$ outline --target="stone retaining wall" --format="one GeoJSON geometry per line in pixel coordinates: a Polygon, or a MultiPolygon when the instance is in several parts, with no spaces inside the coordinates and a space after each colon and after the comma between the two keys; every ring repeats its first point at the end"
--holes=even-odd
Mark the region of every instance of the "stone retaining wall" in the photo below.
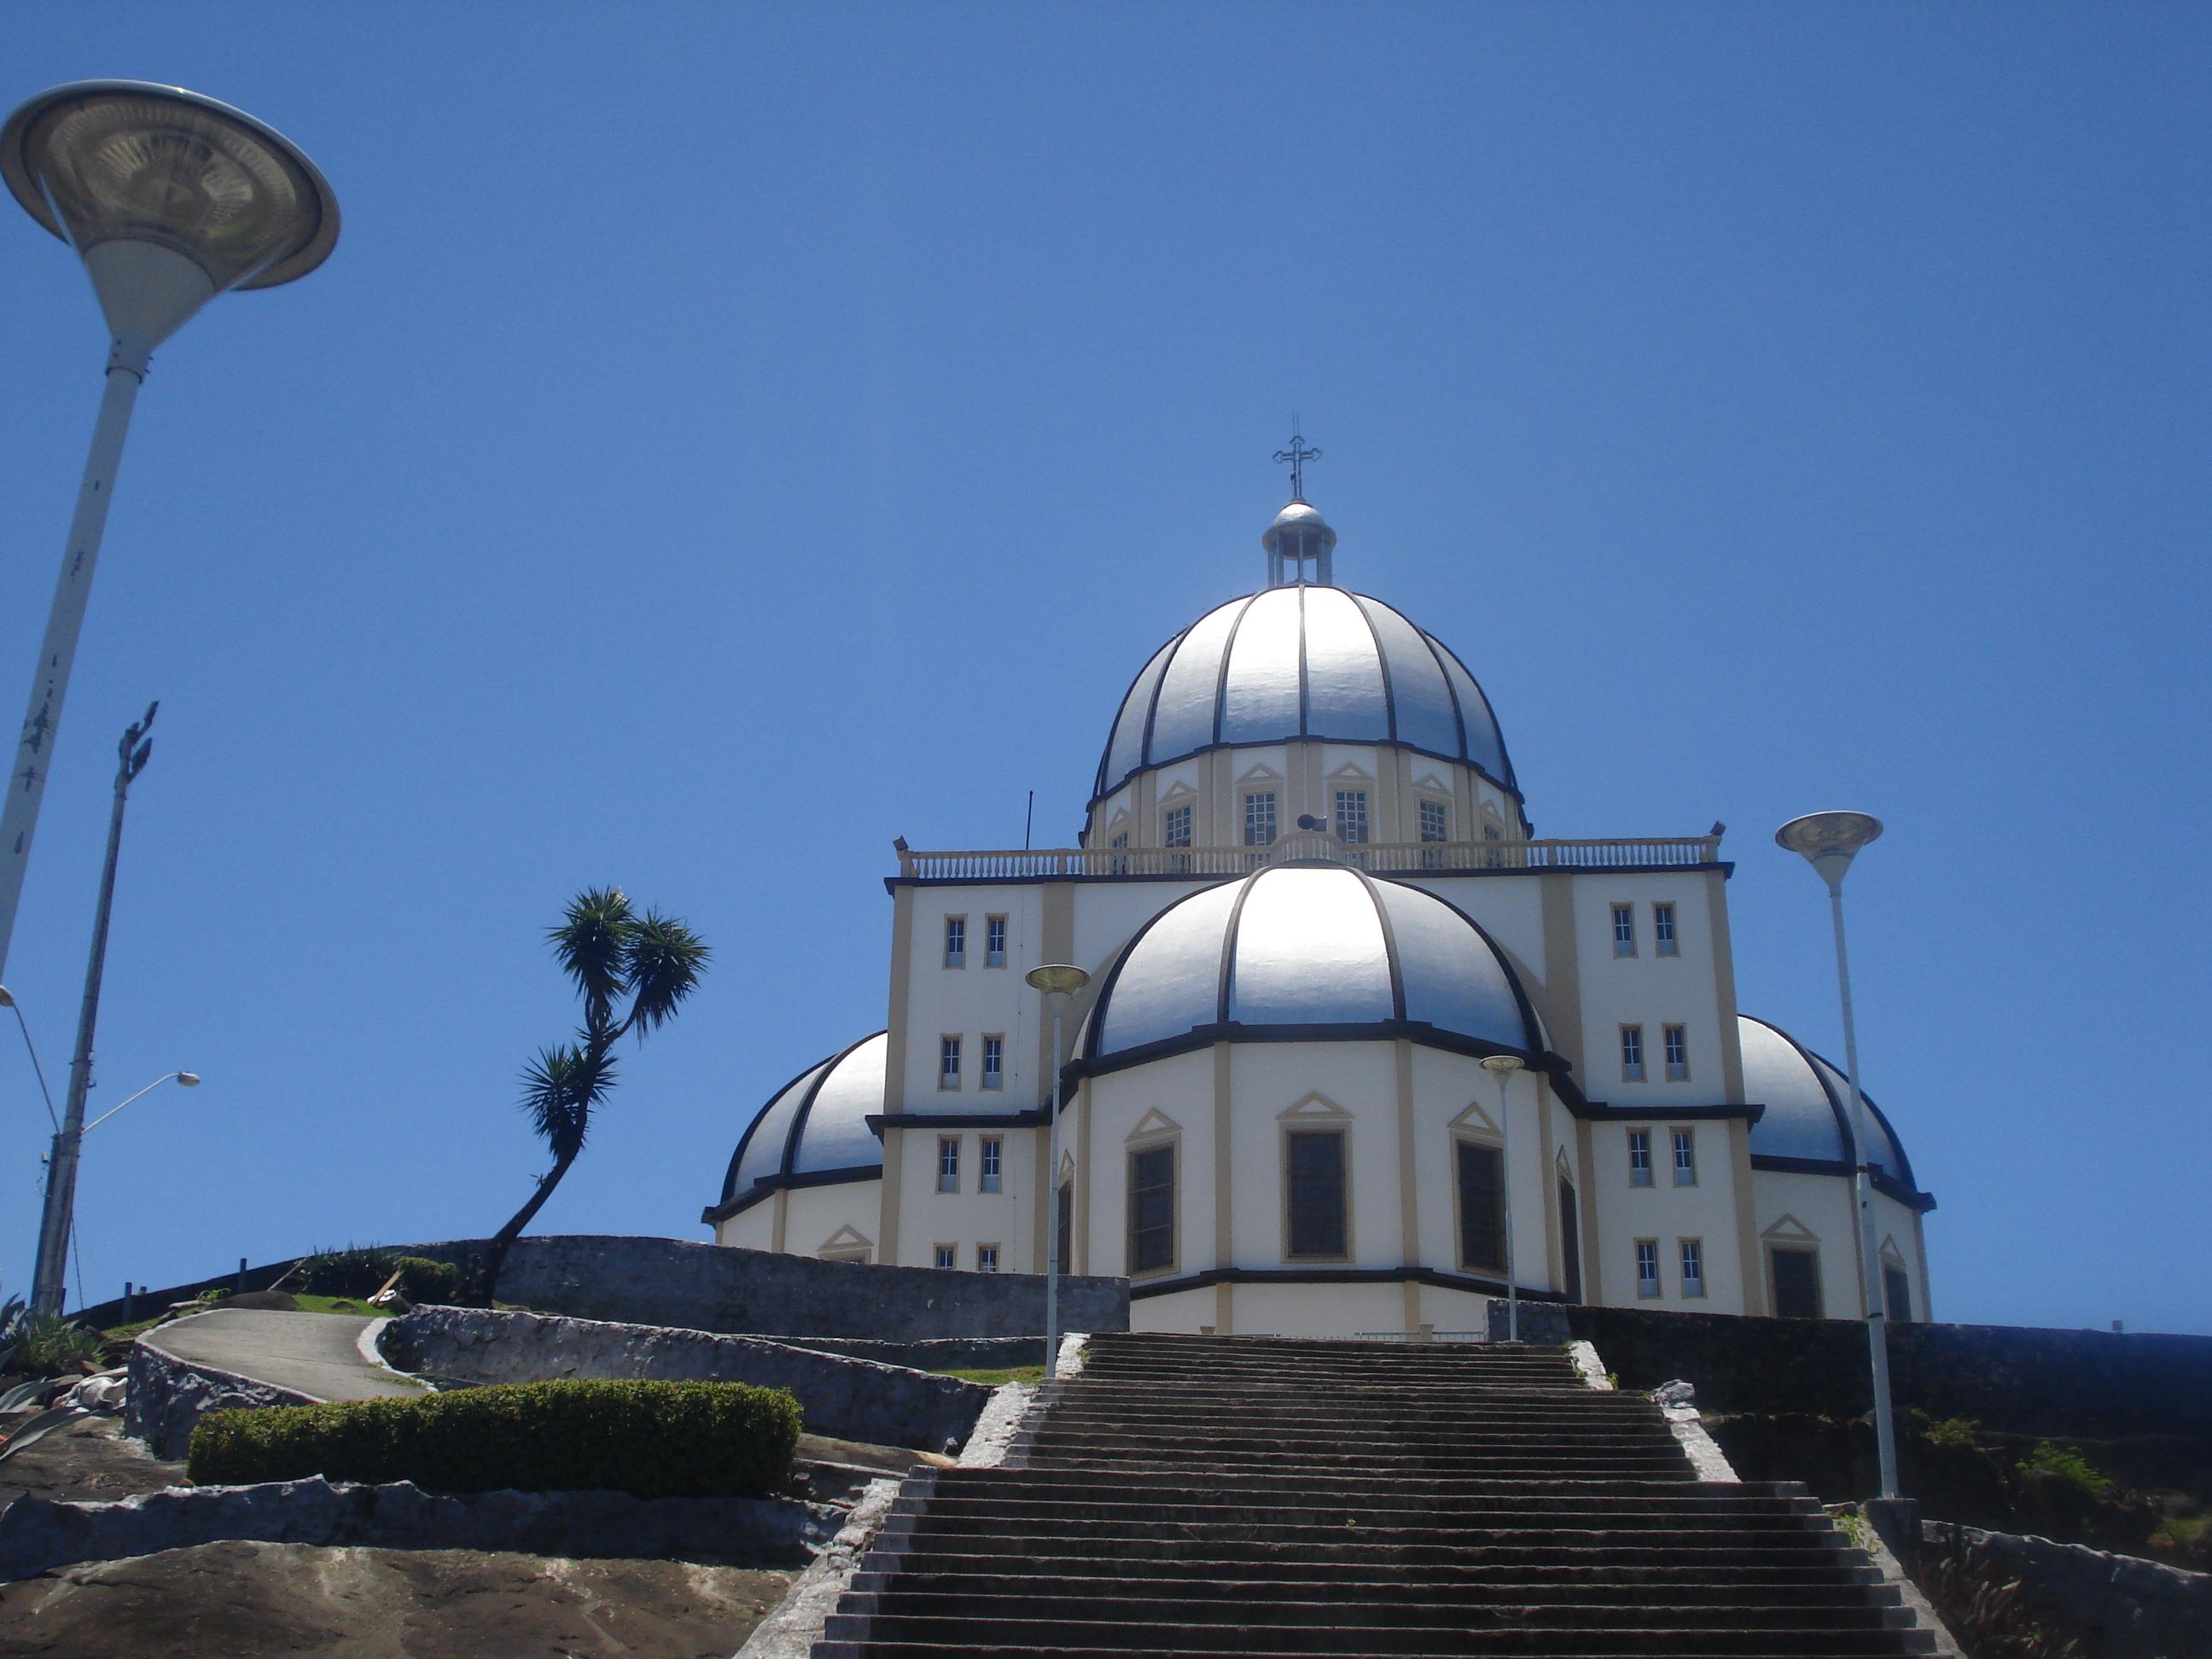
{"type": "MultiPolygon", "coordinates": [[[[1893,1395],[1899,1414],[1916,1407],[1935,1419],[1968,1418],[1991,1430],[2021,1434],[2108,1437],[2146,1434],[2202,1432],[2207,1399],[2212,1399],[2212,1337],[1905,1322],[1891,1328],[1888,1349],[1893,1395]]],[[[1571,1336],[1593,1342],[1625,1388],[1644,1390],[1679,1377],[1696,1384],[1698,1406],[1709,1412],[1796,1412],[1850,1418],[1871,1409],[1866,1331],[1856,1321],[1808,1321],[1575,1305],[1566,1310],[1571,1336]]]]}
{"type": "Polygon", "coordinates": [[[192,1428],[204,1413],[219,1409],[268,1407],[318,1403],[313,1397],[173,1356],[141,1336],[131,1346],[127,1364],[125,1430],[127,1434],[146,1442],[156,1458],[178,1462],[186,1455],[192,1428]]]}
{"type": "MultiPolygon", "coordinates": [[[[587,1236],[528,1236],[516,1242],[502,1271],[498,1299],[549,1313],[721,1333],[902,1341],[1030,1336],[1044,1328],[1042,1276],[836,1262],[662,1237],[587,1236]]],[[[1060,1285],[1062,1328],[1105,1332],[1128,1329],[1128,1290],[1124,1279],[1066,1275],[1060,1285]]],[[[141,1316],[209,1288],[231,1288],[235,1273],[140,1293],[141,1316]]],[[[398,1246],[406,1252],[468,1266],[485,1241],[462,1240],[398,1246]]],[[[124,1307],[118,1300],[88,1306],[72,1316],[98,1328],[121,1322],[124,1307]]],[[[249,1269],[244,1281],[252,1289],[265,1289],[294,1264],[289,1261],[249,1269]]]]}
{"type": "Polygon", "coordinates": [[[377,1486],[337,1484],[314,1479],[241,1486],[179,1487],[111,1503],[61,1503],[27,1495],[0,1511],[0,1581],[15,1581],[73,1563],[117,1559],[231,1540],[330,1547],[507,1551],[556,1557],[677,1559],[713,1565],[782,1566],[800,1565],[834,1534],[843,1516],[830,1506],[774,1498],[641,1498],[605,1492],[430,1493],[406,1482],[377,1486]]]}
{"type": "Polygon", "coordinates": [[[2065,1634],[2079,1637],[2099,1659],[2212,1659],[2212,1574],[2191,1572],[2143,1559],[2033,1536],[1990,1532],[1929,1521],[1923,1525],[1923,1541],[1931,1551],[1945,1547],[1954,1536],[1971,1548],[1985,1547],[2000,1577],[2021,1580],[2027,1599],[2065,1634]]]}
{"type": "Polygon", "coordinates": [[[424,1307],[385,1326],[379,1342],[383,1356],[396,1367],[438,1381],[482,1383],[523,1382],[566,1378],[634,1378],[733,1382],[788,1389],[799,1401],[807,1432],[938,1453],[957,1449],[990,1397],[990,1389],[966,1381],[749,1336],[484,1310],[424,1307]]]}

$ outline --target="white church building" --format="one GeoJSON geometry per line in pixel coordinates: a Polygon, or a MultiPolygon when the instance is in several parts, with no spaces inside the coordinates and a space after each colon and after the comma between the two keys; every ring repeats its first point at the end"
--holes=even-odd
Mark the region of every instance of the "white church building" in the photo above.
{"type": "MultiPolygon", "coordinates": [[[[1522,1297],[1737,1313],[1858,1318],[1864,1311],[1844,1077],[1785,1032],[1738,1011],[1720,836],[1534,840],[1502,732],[1483,690],[1453,651],[1385,602],[1334,585],[1334,532],[1297,498],[1266,530],[1268,585],[1214,609],[1170,638],[1138,672],[1108,730],[1079,848],[929,852],[896,843],[885,1028],[803,1069],[744,1125],[708,1223],[718,1243],[830,1258],[978,1271],[1042,1272],[1055,1224],[1064,1271],[1127,1277],[1137,1329],[1338,1336],[1479,1331],[1511,1267],[1522,1297]],[[1025,972],[1054,963],[1089,972],[1068,1005],[1058,1170],[1048,1170],[1053,1022],[1025,972]]],[[[1929,1316],[1923,1217],[1932,1207],[1886,1117],[1869,1109],[1875,1226],[1892,1318],[1929,1316]]]]}

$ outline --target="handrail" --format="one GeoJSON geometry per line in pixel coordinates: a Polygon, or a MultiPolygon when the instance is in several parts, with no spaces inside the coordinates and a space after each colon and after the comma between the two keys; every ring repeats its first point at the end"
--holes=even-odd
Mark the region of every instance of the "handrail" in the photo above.
{"type": "Polygon", "coordinates": [[[1694,868],[1718,863],[1719,836],[1347,844],[1328,832],[1294,832],[1267,848],[1147,848],[921,851],[895,843],[902,879],[976,881],[1046,878],[1181,877],[1200,879],[1240,877],[1272,865],[1298,861],[1344,863],[1382,874],[1564,869],[1597,870],[1694,868]]]}

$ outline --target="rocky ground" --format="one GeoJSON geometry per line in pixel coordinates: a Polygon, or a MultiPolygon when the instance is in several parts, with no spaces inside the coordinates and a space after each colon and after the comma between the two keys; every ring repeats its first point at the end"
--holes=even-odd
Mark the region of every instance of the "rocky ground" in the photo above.
{"type": "MultiPolygon", "coordinates": [[[[0,1585],[0,1655],[108,1659],[112,1656],[326,1656],[331,1659],[600,1659],[601,1656],[727,1659],[781,1597],[793,1572],[629,1559],[574,1560],[507,1553],[363,1549],[227,1542],[115,1562],[66,1567],[25,1582],[0,1585]]],[[[78,1422],[0,1463],[0,1506],[27,1492],[58,1500],[110,1501],[184,1482],[183,1466],[153,1459],[110,1418],[78,1422]]],[[[807,1456],[902,1469],[914,1455],[844,1443],[811,1441],[807,1456]]]]}
{"type": "Polygon", "coordinates": [[[75,1566],[0,1588],[0,1655],[99,1659],[118,1654],[270,1659],[278,1655],[340,1659],[580,1659],[584,1656],[652,1656],[653,1659],[727,1659],[782,1594],[792,1573],[634,1560],[579,1561],[502,1553],[397,1551],[225,1542],[116,1562],[75,1566]]]}

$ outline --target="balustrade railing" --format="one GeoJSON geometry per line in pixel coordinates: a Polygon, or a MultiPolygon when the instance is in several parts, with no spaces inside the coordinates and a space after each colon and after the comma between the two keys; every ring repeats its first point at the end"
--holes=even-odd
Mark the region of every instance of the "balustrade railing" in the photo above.
{"type": "Polygon", "coordinates": [[[1594,870],[1691,868],[1718,862],[1720,836],[1649,837],[1395,843],[1346,843],[1325,832],[1299,832],[1284,836],[1267,848],[1112,848],[948,851],[897,848],[901,878],[945,881],[981,881],[1036,878],[1178,877],[1206,879],[1244,875],[1273,864],[1317,860],[1350,865],[1382,874],[1560,869],[1594,870]]]}

